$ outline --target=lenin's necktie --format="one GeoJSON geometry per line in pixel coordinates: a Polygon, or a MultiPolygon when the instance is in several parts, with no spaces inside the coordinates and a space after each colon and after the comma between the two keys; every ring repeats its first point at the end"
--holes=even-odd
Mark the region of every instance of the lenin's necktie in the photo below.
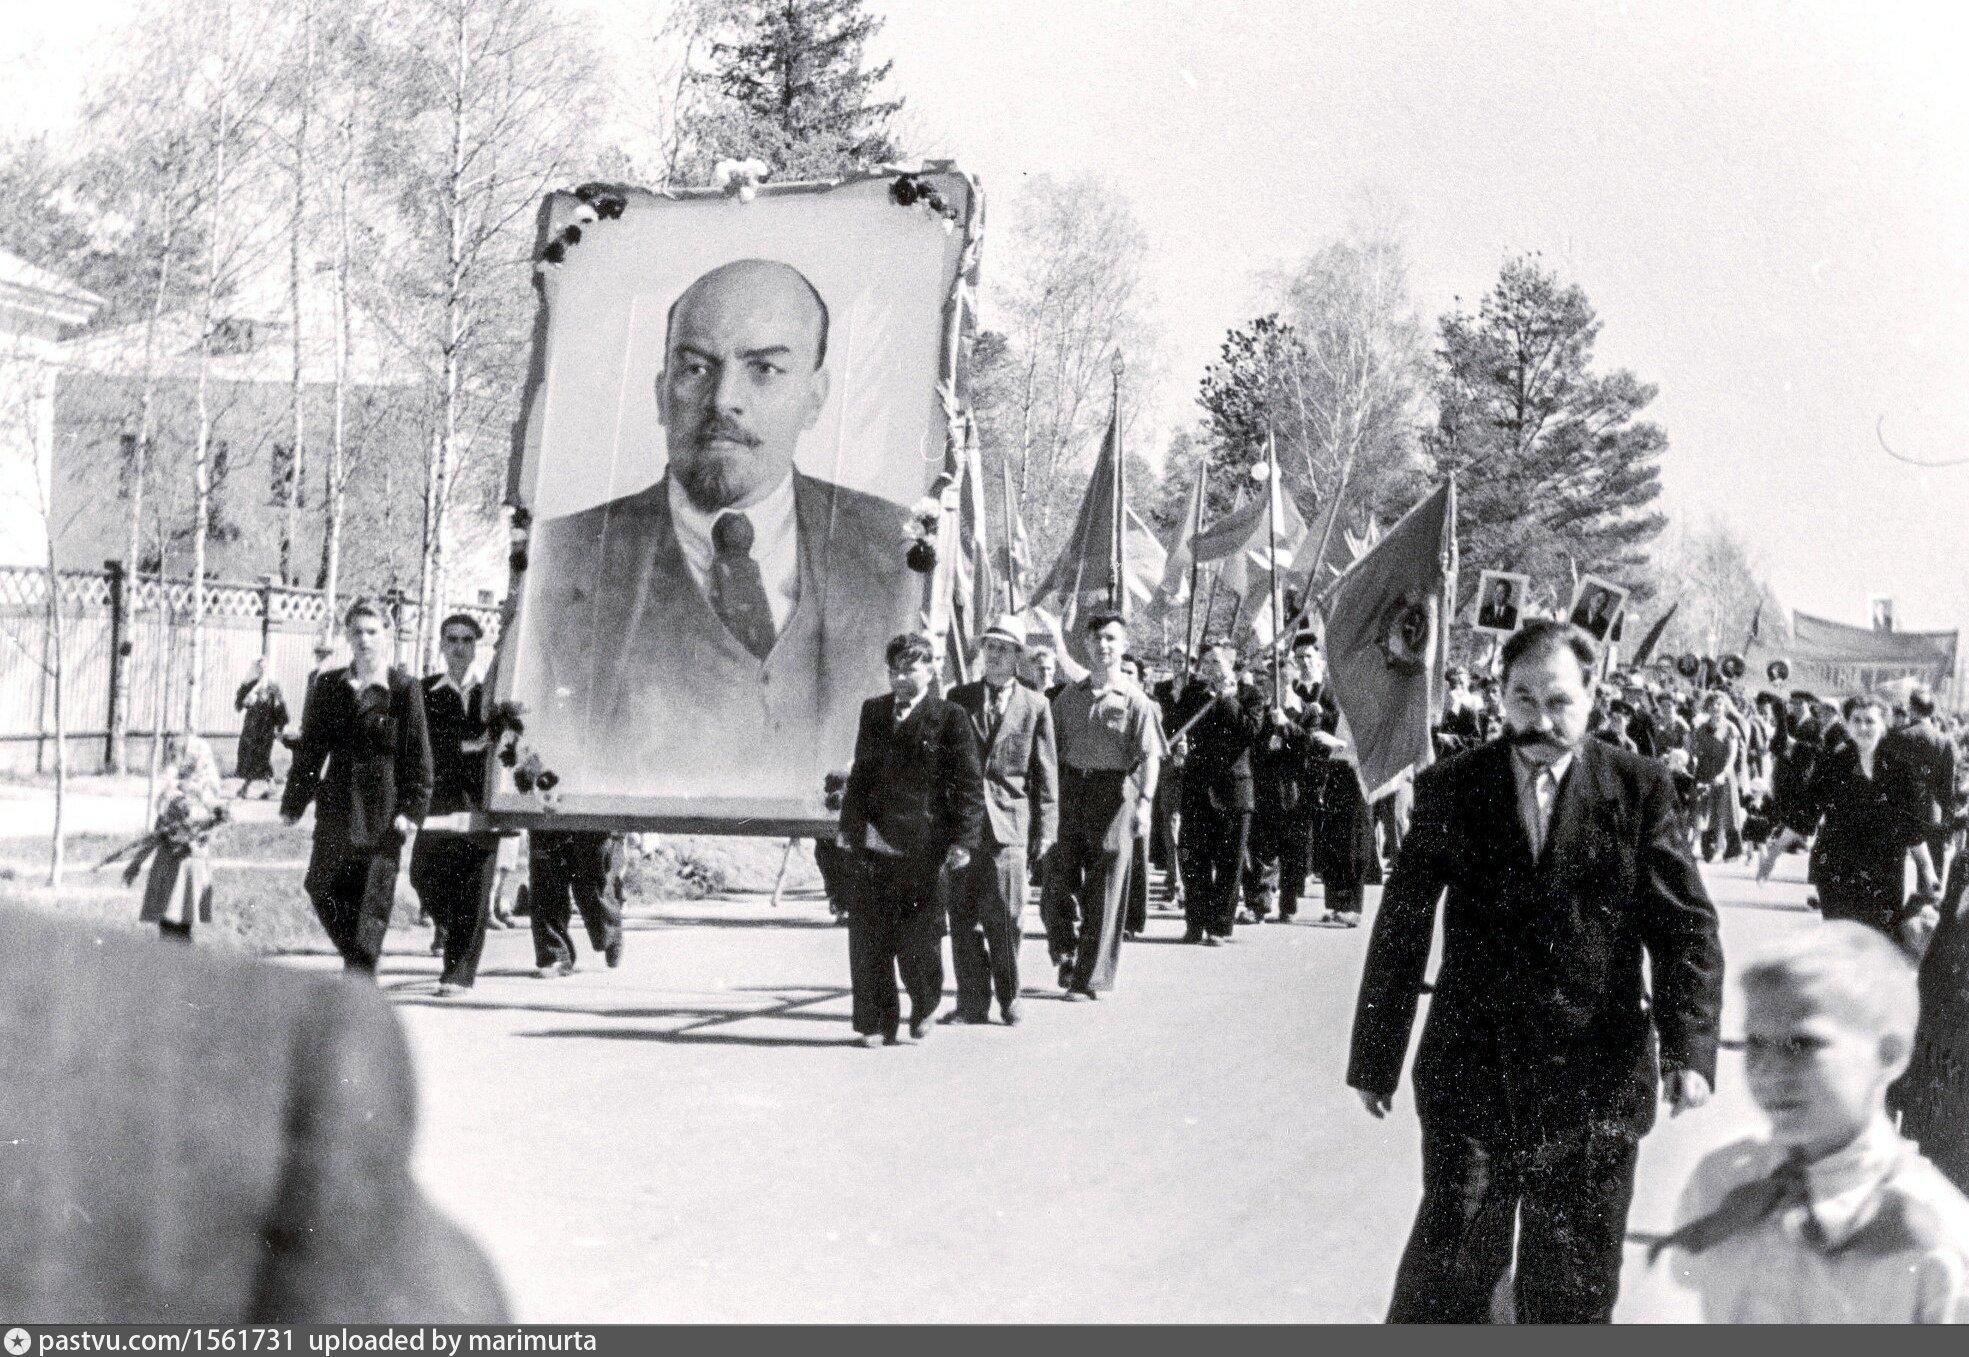
{"type": "Polygon", "coordinates": [[[758,563],[750,555],[755,540],[753,526],[744,514],[733,512],[721,515],[713,524],[712,538],[715,551],[711,572],[711,601],[715,611],[728,630],[758,659],[764,660],[773,648],[776,631],[758,563]]]}

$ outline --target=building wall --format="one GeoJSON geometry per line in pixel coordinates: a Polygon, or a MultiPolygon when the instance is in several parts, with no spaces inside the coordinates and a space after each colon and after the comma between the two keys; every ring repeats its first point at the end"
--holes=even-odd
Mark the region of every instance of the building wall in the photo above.
{"type": "MultiPolygon", "coordinates": [[[[347,405],[345,425],[349,464],[338,592],[344,597],[396,588],[416,592],[423,525],[424,446],[418,393],[394,387],[359,389],[347,405]]],[[[219,381],[210,386],[215,527],[207,547],[207,576],[246,581],[279,572],[285,481],[293,435],[290,391],[275,384],[219,381]]],[[[64,568],[91,569],[127,555],[132,455],[139,425],[140,383],[134,378],[71,371],[63,374],[54,408],[57,513],[74,519],[57,548],[64,568]]],[[[180,378],[162,383],[154,405],[151,465],[146,487],[143,570],[188,575],[193,504],[192,469],[196,430],[196,387],[180,378]]],[[[326,468],[332,424],[331,392],[313,385],[304,397],[303,496],[291,558],[294,583],[319,587],[325,529],[326,468]]],[[[502,536],[495,491],[506,464],[503,444],[490,467],[453,500],[454,537],[471,545],[502,536]]],[[[503,565],[487,570],[484,556],[460,550],[453,557],[481,562],[449,591],[454,597],[506,592],[503,565]]]]}

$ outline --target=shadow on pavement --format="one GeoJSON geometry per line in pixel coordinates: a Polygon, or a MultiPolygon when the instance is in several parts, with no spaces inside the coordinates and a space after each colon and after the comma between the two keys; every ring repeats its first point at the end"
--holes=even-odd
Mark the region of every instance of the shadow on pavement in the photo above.
{"type": "MultiPolygon", "coordinates": [[[[848,1036],[813,1040],[791,1037],[752,1037],[731,1033],[705,1032],[694,1029],[668,1030],[630,1029],[556,1029],[515,1034],[527,1038],[564,1038],[643,1041],[672,1044],[711,1044],[768,1048],[802,1047],[816,1049],[840,1048],[851,1044],[848,1036]]],[[[845,1024],[849,1020],[844,1017],[837,1020],[845,1024]]]]}

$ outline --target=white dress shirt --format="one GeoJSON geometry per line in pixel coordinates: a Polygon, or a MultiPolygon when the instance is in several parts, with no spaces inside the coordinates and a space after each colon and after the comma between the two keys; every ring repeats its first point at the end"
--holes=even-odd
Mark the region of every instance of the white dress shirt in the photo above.
{"type": "Polygon", "coordinates": [[[1573,754],[1569,752],[1541,769],[1522,754],[1514,750],[1512,762],[1518,790],[1519,810],[1535,860],[1542,857],[1545,844],[1549,837],[1558,788],[1572,762],[1573,754]]]}
{"type": "Polygon", "coordinates": [[[737,512],[749,520],[755,534],[751,557],[758,563],[776,632],[783,631],[798,600],[799,568],[796,503],[792,478],[789,474],[762,500],[742,510],[720,510],[708,514],[693,504],[675,477],[670,480],[668,496],[675,533],[688,571],[707,602],[711,599],[711,567],[715,552],[712,536],[713,524],[726,513],[737,512]]]}

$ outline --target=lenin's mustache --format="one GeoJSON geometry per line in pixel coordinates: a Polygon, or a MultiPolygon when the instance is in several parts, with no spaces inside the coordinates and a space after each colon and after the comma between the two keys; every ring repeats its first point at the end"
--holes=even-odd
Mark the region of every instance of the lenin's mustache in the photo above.
{"type": "Polygon", "coordinates": [[[694,442],[700,450],[712,443],[719,441],[736,443],[746,447],[755,449],[760,446],[760,438],[742,425],[724,416],[715,416],[698,430],[694,442]]]}

